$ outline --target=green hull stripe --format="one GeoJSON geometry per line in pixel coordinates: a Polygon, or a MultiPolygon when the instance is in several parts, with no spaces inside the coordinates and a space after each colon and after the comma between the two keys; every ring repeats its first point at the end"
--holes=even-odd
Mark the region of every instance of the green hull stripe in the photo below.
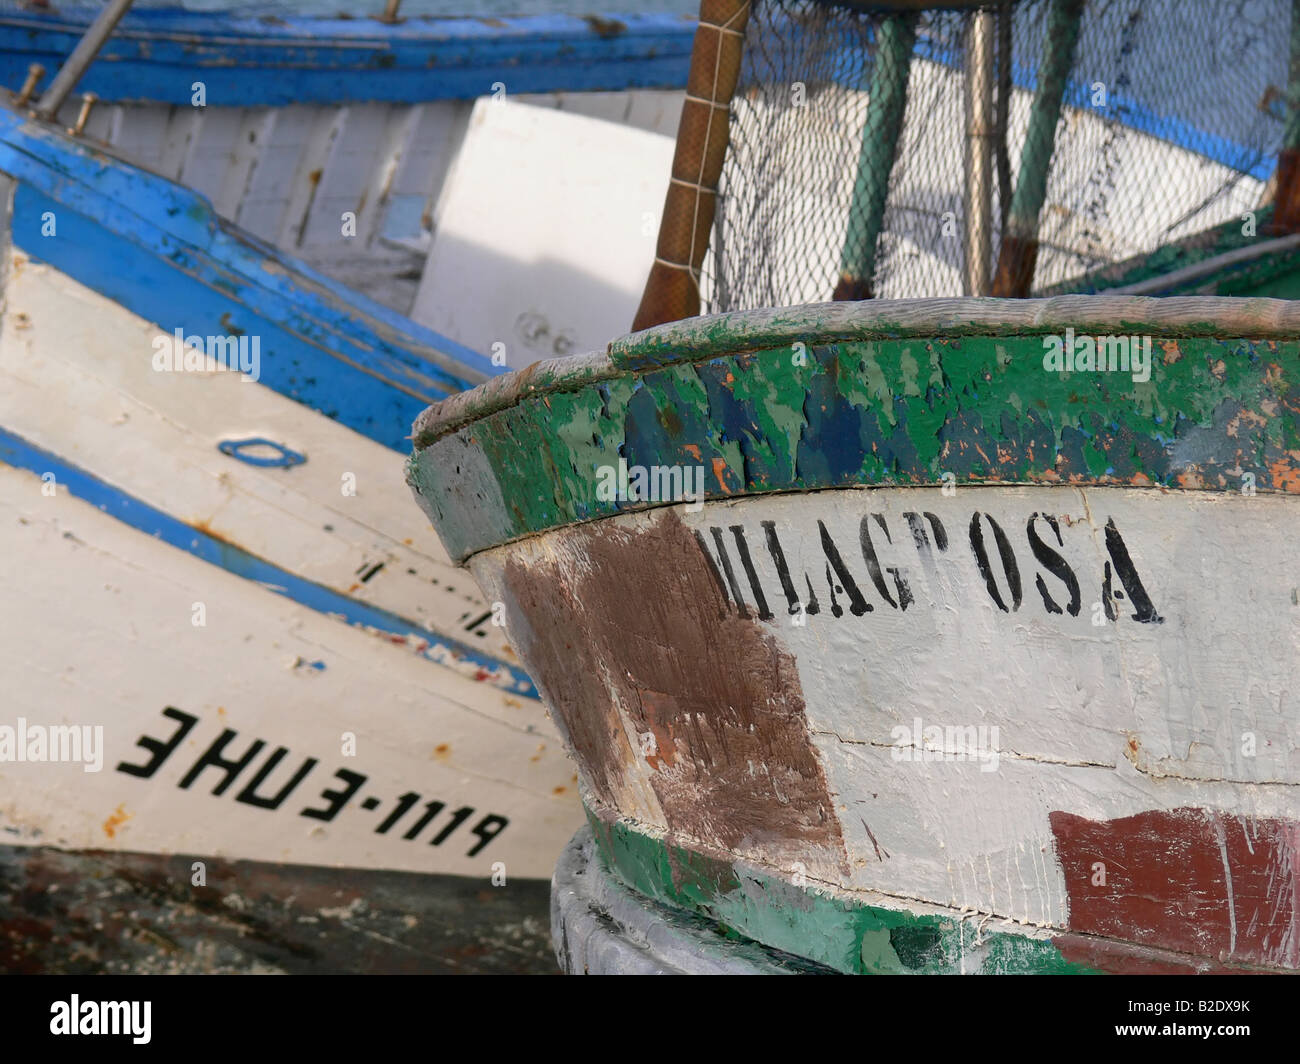
{"type": "MultiPolygon", "coordinates": [[[[412,458],[408,476],[452,556],[461,561],[479,550],[562,526],[648,508],[663,497],[649,502],[601,497],[602,475],[621,467],[702,469],[707,499],[728,499],[742,494],[868,486],[1031,484],[1109,485],[1223,491],[1300,492],[1300,393],[1293,387],[1300,351],[1297,340],[1167,334],[1133,322],[1126,334],[1150,337],[1150,379],[1137,381],[1132,372],[1047,371],[1048,330],[1008,335],[937,336],[822,343],[810,331],[807,347],[787,345],[684,362],[581,384],[575,390],[532,393],[428,444],[412,458]]],[[[1178,333],[1213,331],[1211,323],[1178,333]]]]}
{"type": "Polygon", "coordinates": [[[721,933],[750,940],[808,959],[845,974],[1087,974],[1095,971],[1067,961],[1050,939],[1008,931],[974,914],[964,919],[854,903],[809,889],[802,889],[746,866],[715,860],[640,833],[619,822],[607,823],[588,810],[588,819],[605,862],[628,887],[652,899],[715,921],[721,933]]]}

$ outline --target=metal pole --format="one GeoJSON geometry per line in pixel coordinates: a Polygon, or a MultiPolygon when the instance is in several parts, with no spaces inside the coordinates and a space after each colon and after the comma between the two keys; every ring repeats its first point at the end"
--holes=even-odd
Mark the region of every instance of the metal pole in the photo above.
{"type": "Polygon", "coordinates": [[[836,301],[873,299],[877,244],[883,225],[890,177],[903,124],[911,60],[916,38],[916,15],[885,16],[879,23],[877,52],[870,82],[867,116],[863,131],[856,179],[849,210],[848,224],[841,256],[840,275],[832,296],[836,301]]]}
{"type": "Polygon", "coordinates": [[[133,0],[109,0],[78,43],[39,101],[35,109],[37,117],[46,120],[51,120],[85,73],[121,19],[131,6],[133,0]]]}
{"type": "Polygon", "coordinates": [[[1021,165],[1006,228],[1003,234],[993,292],[994,296],[1023,298],[1029,294],[1037,258],[1039,214],[1046,197],[1046,185],[1055,143],[1055,135],[1069,71],[1073,64],[1084,0],[1053,0],[1049,15],[1047,37],[1038,74],[1038,81],[1021,156],[1021,165]]]}
{"type": "Polygon", "coordinates": [[[991,11],[978,11],[971,15],[967,32],[965,89],[967,117],[965,214],[966,230],[966,291],[970,296],[989,295],[991,281],[992,157],[996,123],[992,107],[994,18],[991,11]]]}

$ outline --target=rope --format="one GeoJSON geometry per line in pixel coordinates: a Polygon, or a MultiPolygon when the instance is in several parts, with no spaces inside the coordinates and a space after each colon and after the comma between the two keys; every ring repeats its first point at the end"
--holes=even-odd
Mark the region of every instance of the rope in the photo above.
{"type": "MultiPolygon", "coordinates": [[[[703,173],[709,154],[708,150],[712,140],[712,127],[715,112],[719,107],[717,100],[718,80],[720,71],[723,34],[728,34],[743,40],[744,34],[732,27],[732,23],[743,15],[748,18],[749,0],[745,1],[724,24],[700,23],[700,27],[708,27],[718,31],[715,54],[712,99],[708,102],[712,104],[705,132],[703,149],[700,154],[695,185],[673,178],[677,183],[696,189],[689,246],[689,256],[693,258],[697,240],[701,192],[708,191],[716,195],[716,189],[707,189],[702,185],[703,173]]],[[[684,264],[664,264],[686,269],[698,297],[700,292],[701,264],[699,268],[692,263],[684,264]]],[[[729,109],[729,102],[725,109],[729,109]]]]}

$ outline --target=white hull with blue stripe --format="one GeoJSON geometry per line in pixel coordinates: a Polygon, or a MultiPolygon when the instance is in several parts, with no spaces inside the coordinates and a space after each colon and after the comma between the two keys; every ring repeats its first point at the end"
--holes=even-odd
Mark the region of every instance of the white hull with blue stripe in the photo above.
{"type": "Polygon", "coordinates": [[[0,682],[7,696],[0,718],[0,843],[443,873],[476,877],[545,877],[580,819],[572,769],[530,681],[513,656],[490,606],[449,563],[433,531],[414,514],[401,475],[409,410],[494,372],[487,361],[325,280],[220,222],[203,199],[0,109],[0,228],[15,245],[0,244],[0,581],[7,604],[0,614],[0,682]],[[220,365],[224,353],[258,351],[257,381],[220,365]]]}

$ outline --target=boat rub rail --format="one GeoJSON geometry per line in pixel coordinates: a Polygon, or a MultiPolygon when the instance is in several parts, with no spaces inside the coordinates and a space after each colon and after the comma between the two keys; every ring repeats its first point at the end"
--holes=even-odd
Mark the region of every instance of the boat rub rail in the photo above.
{"type": "Polygon", "coordinates": [[[699,362],[723,355],[738,355],[814,339],[818,345],[888,339],[944,337],[1048,335],[1072,326],[1077,334],[1150,331],[1168,338],[1241,336],[1259,340],[1300,338],[1300,306],[1293,301],[1267,298],[1070,295],[1039,299],[956,298],[827,303],[700,316],[647,329],[612,341],[605,352],[539,361],[431,405],[414,422],[412,438],[417,451],[475,421],[537,396],[577,390],[590,384],[673,365],[699,362]]]}

